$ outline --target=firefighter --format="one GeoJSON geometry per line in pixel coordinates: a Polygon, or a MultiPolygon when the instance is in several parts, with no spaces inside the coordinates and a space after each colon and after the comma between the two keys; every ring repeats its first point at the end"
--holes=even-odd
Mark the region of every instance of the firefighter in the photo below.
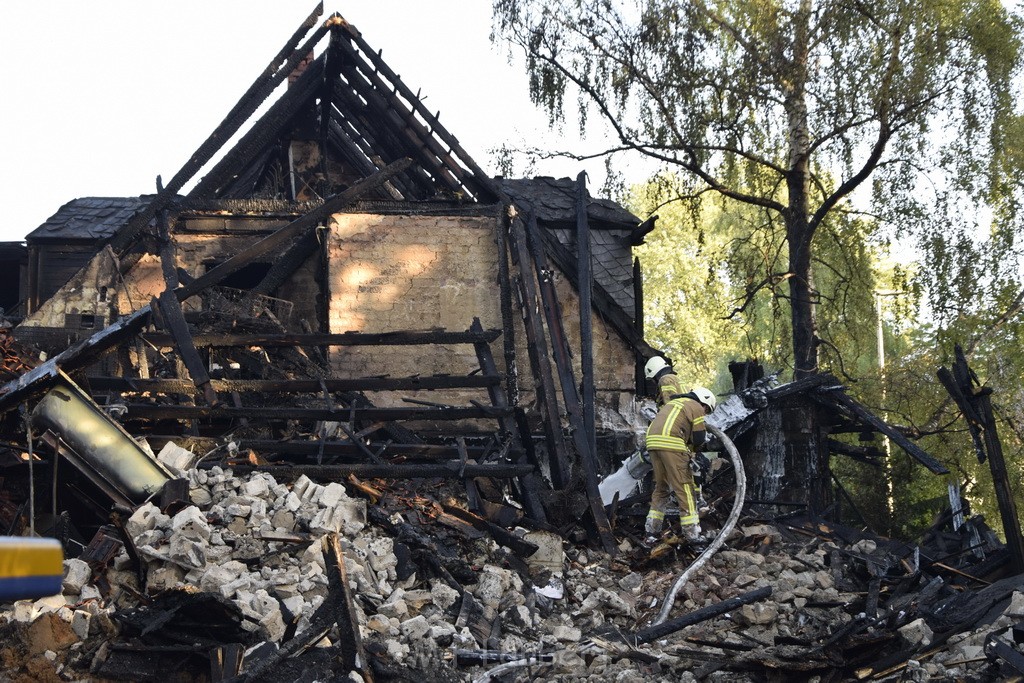
{"type": "Polygon", "coordinates": [[[680,508],[680,523],[684,540],[699,543],[701,531],[695,498],[694,478],[690,460],[706,441],[704,418],[716,408],[716,398],[708,388],[697,386],[687,393],[671,395],[650,425],[646,437],[646,446],[653,466],[654,484],[650,509],[645,525],[648,543],[653,544],[662,530],[670,493],[674,493],[680,508]]]}
{"type": "Polygon", "coordinates": [[[656,396],[656,401],[659,408],[665,404],[672,396],[683,393],[682,385],[680,380],[669,363],[663,357],[655,356],[647,361],[644,368],[645,377],[655,382],[657,387],[656,396]]]}

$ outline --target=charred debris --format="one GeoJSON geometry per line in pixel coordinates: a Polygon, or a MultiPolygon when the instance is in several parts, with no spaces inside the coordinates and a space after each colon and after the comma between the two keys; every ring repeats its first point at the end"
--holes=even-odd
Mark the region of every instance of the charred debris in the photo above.
{"type": "MultiPolygon", "coordinates": [[[[1024,673],[1024,601],[1020,533],[988,400],[962,357],[940,377],[961,409],[998,486],[1006,544],[950,489],[950,505],[916,543],[883,538],[852,522],[851,500],[786,461],[787,444],[813,438],[823,462],[835,455],[878,465],[883,452],[832,438],[841,433],[879,432],[932,473],[945,474],[944,466],[853,399],[829,374],[783,384],[753,363],[733,364],[735,389],[712,419],[740,451],[749,483],[738,526],[681,591],[670,619],[652,624],[679,572],[700,556],[697,549],[676,545],[654,557],[639,542],[649,491],[642,480],[606,501],[600,485],[641,442],[647,419],[642,363],[656,351],[643,340],[641,270],[630,252],[655,226],[588,194],[584,179],[490,179],[352,25],[317,8],[183,168],[149,197],[74,199],[10,253],[25,271],[20,308],[9,307],[0,334],[0,526],[8,535],[41,534],[61,539],[66,555],[63,595],[5,605],[3,667],[13,680],[523,680],[558,676],[594,680],[994,680],[1024,673]],[[186,194],[179,193],[286,80],[289,87],[186,194]],[[825,416],[823,431],[808,433],[787,415],[812,409],[825,416]]],[[[704,487],[706,528],[720,529],[734,502],[737,471],[718,457],[704,487]]]]}

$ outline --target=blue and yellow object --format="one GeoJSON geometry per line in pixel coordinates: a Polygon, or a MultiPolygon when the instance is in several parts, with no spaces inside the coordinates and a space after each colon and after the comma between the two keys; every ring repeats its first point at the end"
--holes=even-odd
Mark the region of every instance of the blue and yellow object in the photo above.
{"type": "Polygon", "coordinates": [[[60,543],[57,539],[5,536],[0,536],[0,602],[9,602],[15,600],[40,598],[61,593],[63,580],[63,551],[60,543]]]}

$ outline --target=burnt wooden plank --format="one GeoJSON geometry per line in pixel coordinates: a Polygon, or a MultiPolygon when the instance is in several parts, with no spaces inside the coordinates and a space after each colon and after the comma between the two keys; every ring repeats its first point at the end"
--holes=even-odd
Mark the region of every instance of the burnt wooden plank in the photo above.
{"type": "Polygon", "coordinates": [[[846,409],[860,421],[887,436],[909,454],[924,465],[935,474],[949,474],[948,469],[904,435],[870,412],[842,390],[833,391],[817,391],[809,395],[817,402],[846,409]]]}
{"type": "MultiPolygon", "coordinates": [[[[501,384],[501,375],[478,374],[461,376],[446,375],[391,378],[387,377],[311,380],[211,380],[212,387],[218,391],[248,393],[316,393],[326,387],[329,392],[389,391],[467,388],[486,388],[501,384]]],[[[107,377],[90,377],[87,382],[91,391],[143,392],[158,393],[190,393],[196,390],[191,382],[176,379],[107,377]]]]}
{"type": "Polygon", "coordinates": [[[349,205],[409,166],[412,162],[408,159],[401,159],[390,164],[375,175],[362,179],[343,191],[331,197],[320,206],[259,241],[174,292],[181,302],[209,287],[217,284],[225,278],[267,254],[278,251],[290,243],[297,237],[316,228],[320,223],[332,214],[349,205]]]}
{"type": "Polygon", "coordinates": [[[243,464],[235,465],[231,468],[237,472],[261,471],[270,473],[280,480],[292,480],[304,475],[316,481],[345,481],[350,475],[362,478],[391,478],[395,479],[428,478],[461,479],[480,477],[513,478],[527,473],[533,469],[531,465],[504,463],[466,464],[458,460],[441,463],[411,464],[366,464],[362,463],[330,465],[273,465],[259,466],[243,464]]]}
{"type": "MultiPolygon", "coordinates": [[[[541,522],[547,522],[545,511],[539,497],[541,486],[540,476],[535,472],[523,476],[520,481],[523,503],[530,517],[541,522]]],[[[531,439],[528,431],[522,430],[514,415],[511,414],[500,419],[502,430],[510,441],[511,447],[521,452],[525,441],[531,439]]],[[[490,375],[497,374],[497,367],[488,343],[481,341],[474,345],[481,371],[490,375]]],[[[505,409],[509,407],[509,401],[499,384],[489,386],[488,391],[492,406],[505,409]]],[[[470,331],[479,332],[483,331],[479,318],[474,317],[470,331]]],[[[526,458],[524,453],[521,457],[526,458]]]]}
{"type": "Polygon", "coordinates": [[[339,539],[337,534],[333,533],[323,537],[322,547],[329,584],[329,598],[333,603],[333,611],[340,636],[337,642],[341,652],[340,663],[345,671],[355,671],[366,667],[367,660],[362,644],[356,610],[339,539]]]}
{"type": "Polygon", "coordinates": [[[690,625],[702,622],[729,612],[740,606],[765,599],[772,594],[772,589],[769,585],[756,590],[734,597],[695,611],[689,614],[643,629],[625,637],[628,642],[635,645],[655,641],[690,625]]]}
{"type": "Polygon", "coordinates": [[[403,407],[389,408],[367,407],[351,408],[347,407],[329,408],[294,408],[285,406],[269,407],[248,407],[238,408],[221,404],[216,406],[167,405],[131,403],[126,405],[128,418],[163,419],[203,419],[216,417],[231,418],[293,419],[349,421],[352,417],[370,421],[417,420],[455,420],[481,418],[499,418],[513,413],[513,409],[482,406],[439,408],[407,408],[403,407]]]}
{"type": "Polygon", "coordinates": [[[598,541],[610,555],[618,554],[618,546],[614,538],[599,489],[598,468],[596,454],[591,448],[591,441],[587,435],[582,406],[573,374],[571,354],[562,323],[562,314],[554,283],[547,268],[542,245],[537,235],[539,230],[535,216],[531,214],[526,223],[527,242],[539,283],[544,313],[551,339],[551,346],[562,391],[562,396],[571,427],[573,443],[582,462],[585,488],[589,504],[588,508],[598,541]]]}
{"type": "MultiPolygon", "coordinates": [[[[262,454],[274,453],[284,455],[315,455],[322,452],[325,456],[358,457],[363,451],[350,441],[322,441],[316,440],[294,441],[278,441],[266,439],[243,439],[238,440],[239,448],[250,449],[262,454]]],[[[386,455],[421,458],[448,459],[461,457],[460,448],[457,444],[406,444],[371,441],[366,446],[377,452],[383,450],[386,455]]],[[[489,452],[491,448],[484,446],[466,446],[465,451],[468,458],[479,459],[489,452]]],[[[515,449],[509,449],[508,456],[517,456],[522,452],[515,449]]]]}
{"type": "Polygon", "coordinates": [[[594,372],[592,304],[593,281],[590,228],[587,216],[587,202],[586,173],[582,170],[577,177],[576,218],[577,266],[579,285],[580,309],[581,375],[583,424],[588,444],[588,452],[596,455],[596,414],[595,397],[596,392],[594,372]]]}
{"type": "Polygon", "coordinates": [[[510,236],[514,262],[520,270],[516,278],[522,298],[522,308],[524,312],[528,354],[535,381],[535,391],[542,410],[542,423],[548,445],[552,483],[556,489],[564,489],[570,482],[568,447],[564,437],[546,337],[539,313],[541,302],[536,289],[536,280],[532,274],[532,262],[529,256],[525,228],[522,220],[517,218],[512,221],[510,236]]]}
{"type": "MultiPolygon", "coordinates": [[[[212,348],[244,346],[276,347],[297,346],[422,345],[449,344],[471,344],[494,341],[502,331],[491,330],[456,332],[442,330],[428,331],[403,331],[379,333],[364,333],[348,332],[337,334],[300,334],[278,333],[256,334],[197,334],[193,338],[197,346],[212,348]]],[[[156,346],[170,346],[174,339],[168,335],[147,333],[142,337],[156,346]]]]}
{"type": "Polygon", "coordinates": [[[533,555],[538,549],[537,545],[521,538],[492,522],[469,511],[457,506],[442,503],[442,508],[449,514],[471,524],[474,528],[487,533],[498,543],[507,547],[523,558],[533,555]]]}
{"type": "MultiPolygon", "coordinates": [[[[469,187],[478,200],[487,201],[496,201],[499,197],[499,191],[494,182],[463,149],[456,137],[444,128],[434,115],[424,105],[422,100],[394,73],[381,56],[370,47],[356,28],[349,24],[344,29],[361,52],[369,59],[374,70],[380,72],[393,85],[395,90],[411,104],[418,115],[431,126],[427,134],[434,134],[450,148],[464,165],[472,172],[472,179],[479,187],[469,187]]],[[[444,159],[452,165],[458,167],[457,163],[449,157],[444,159]]]]}
{"type": "Polygon", "coordinates": [[[951,372],[941,367],[938,372],[940,378],[963,413],[968,424],[981,462],[988,459],[1007,546],[1010,553],[1012,568],[1015,573],[1024,572],[1024,541],[1000,440],[998,436],[995,417],[991,403],[991,387],[982,387],[975,391],[976,376],[969,366],[962,349],[958,344],[955,348],[955,361],[951,372]]]}
{"type": "Polygon", "coordinates": [[[87,366],[116,345],[140,331],[149,322],[151,315],[151,307],[146,305],[133,313],[120,319],[88,338],[76,343],[47,361],[0,387],[0,411],[6,411],[16,407],[20,402],[43,393],[56,382],[62,370],[69,373],[87,366]]]}

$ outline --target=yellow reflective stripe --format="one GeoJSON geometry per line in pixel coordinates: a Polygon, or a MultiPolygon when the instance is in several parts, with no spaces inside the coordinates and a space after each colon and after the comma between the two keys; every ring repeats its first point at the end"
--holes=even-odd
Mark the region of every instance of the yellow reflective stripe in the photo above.
{"type": "Polygon", "coordinates": [[[705,420],[704,416],[699,416],[693,420],[692,424],[695,428],[698,424],[703,424],[705,420]]]}
{"type": "Polygon", "coordinates": [[[697,513],[693,493],[693,486],[684,483],[682,492],[685,498],[685,508],[692,513],[685,516],[680,515],[680,525],[694,525],[699,523],[699,517],[697,513]]]}
{"type": "Polygon", "coordinates": [[[682,407],[677,401],[673,400],[668,403],[673,407],[671,411],[665,420],[662,426],[662,432],[656,436],[670,437],[671,433],[671,429],[682,408],[682,407]]]}
{"type": "Polygon", "coordinates": [[[657,520],[663,520],[665,516],[665,513],[657,510],[651,509],[648,514],[647,518],[657,520]]]}
{"type": "Polygon", "coordinates": [[[685,441],[679,437],[655,435],[648,435],[646,441],[646,445],[649,450],[664,450],[688,452],[688,447],[685,441]]]}

